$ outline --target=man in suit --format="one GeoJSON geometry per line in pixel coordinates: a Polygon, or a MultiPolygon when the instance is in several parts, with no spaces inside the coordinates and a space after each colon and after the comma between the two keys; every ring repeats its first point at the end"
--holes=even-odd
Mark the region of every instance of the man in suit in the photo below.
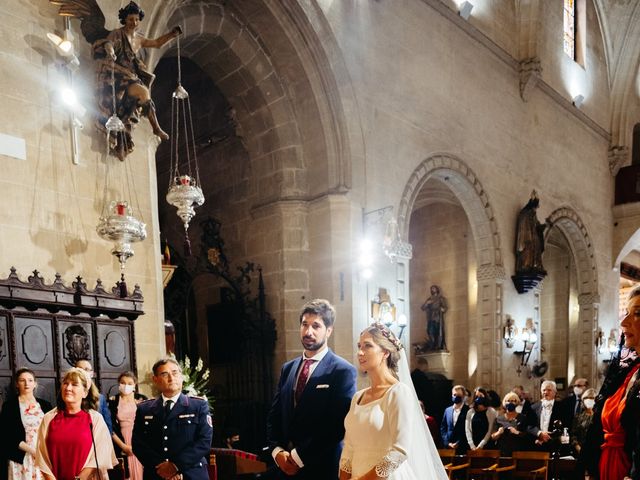
{"type": "Polygon", "coordinates": [[[559,447],[558,438],[563,427],[562,422],[562,408],[560,402],[556,401],[557,388],[555,382],[547,380],[541,383],[541,391],[542,399],[538,402],[534,403],[531,408],[532,412],[530,416],[529,424],[526,430],[535,438],[535,444],[542,450],[551,452],[555,450],[559,447]]]}
{"type": "Polygon", "coordinates": [[[522,385],[517,385],[513,387],[512,392],[516,393],[520,399],[520,405],[517,406],[516,409],[517,412],[522,414],[527,418],[532,414],[531,407],[531,403],[528,398],[528,394],[527,393],[522,385]]]}
{"type": "Polygon", "coordinates": [[[574,417],[578,415],[582,410],[582,406],[581,397],[584,392],[589,386],[588,380],[585,378],[576,378],[573,383],[573,387],[571,393],[562,401],[563,417],[563,423],[565,427],[571,429],[574,417]]]}
{"type": "Polygon", "coordinates": [[[336,311],[327,300],[317,299],[304,305],[300,315],[300,337],[304,351],[302,356],[288,362],[283,366],[277,389],[267,421],[267,436],[274,460],[280,471],[280,479],[289,476],[302,480],[328,480],[337,478],[339,469],[338,465],[344,436],[344,419],[349,409],[351,399],[355,393],[356,375],[355,368],[328,348],[327,342],[333,331],[336,311]]]}
{"type": "Polygon", "coordinates": [[[466,417],[469,407],[464,401],[466,389],[461,385],[457,385],[452,388],[452,405],[446,408],[443,417],[440,428],[443,446],[446,448],[451,448],[456,449],[456,454],[465,454],[469,447],[466,437],[465,426],[466,417]]]}
{"type": "Polygon", "coordinates": [[[134,426],[132,441],[133,453],[144,466],[144,480],[208,480],[208,472],[207,468],[213,430],[208,404],[204,399],[186,396],[182,392],[183,379],[180,367],[174,358],[165,358],[156,362],[153,367],[153,382],[161,393],[160,398],[148,400],[138,405],[134,426]]]}

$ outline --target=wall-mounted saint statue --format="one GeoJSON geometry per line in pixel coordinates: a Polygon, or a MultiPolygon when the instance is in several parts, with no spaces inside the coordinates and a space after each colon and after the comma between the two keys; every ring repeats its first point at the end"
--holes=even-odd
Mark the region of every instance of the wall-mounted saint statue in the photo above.
{"type": "Polygon", "coordinates": [[[427,324],[426,332],[427,334],[427,340],[424,349],[428,351],[433,350],[447,350],[445,339],[445,332],[444,315],[448,308],[447,302],[445,297],[441,295],[440,288],[436,285],[430,286],[430,295],[421,307],[422,310],[426,312],[427,324]]]}
{"type": "Polygon", "coordinates": [[[122,27],[112,31],[105,29],[105,17],[96,0],[49,0],[60,5],[59,14],[63,16],[80,18],[82,34],[92,46],[96,69],[97,96],[99,113],[97,123],[100,130],[106,133],[105,123],[113,113],[112,72],[115,80],[116,113],[125,126],[124,134],[111,133],[109,140],[110,153],[123,160],[133,149],[134,145],[131,135],[132,129],[142,116],[147,117],[155,134],[162,140],[167,140],[169,136],[159,125],[150,92],[150,87],[156,75],[148,71],[140,55],[141,48],[159,48],[182,33],[180,27],[175,27],[169,32],[155,39],[149,39],[138,33],[138,27],[144,16],[144,11],[133,1],[119,11],[119,17],[122,27]]]}
{"type": "Polygon", "coordinates": [[[544,250],[544,232],[546,225],[539,222],[537,218],[536,211],[539,205],[539,200],[534,189],[528,202],[522,209],[517,216],[516,235],[516,246],[515,250],[516,258],[516,275],[521,274],[530,274],[532,273],[546,275],[542,262],[542,254],[544,250]]]}
{"type": "Polygon", "coordinates": [[[534,189],[529,201],[520,211],[517,218],[516,229],[515,250],[516,262],[515,275],[511,276],[518,293],[525,293],[538,285],[539,282],[547,275],[542,263],[542,254],[544,250],[544,232],[546,225],[542,224],[538,221],[536,211],[539,205],[539,200],[534,189]]]}

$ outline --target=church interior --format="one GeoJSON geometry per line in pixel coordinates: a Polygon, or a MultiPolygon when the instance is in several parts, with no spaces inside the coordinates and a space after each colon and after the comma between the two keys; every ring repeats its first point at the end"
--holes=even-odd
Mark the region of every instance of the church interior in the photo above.
{"type": "MultiPolygon", "coordinates": [[[[382,321],[400,337],[414,365],[420,358],[454,385],[485,386],[503,394],[520,384],[537,400],[542,379],[554,380],[562,397],[578,376],[597,389],[619,342],[627,293],[640,282],[640,2],[605,0],[398,0],[139,0],[145,14],[138,29],[148,39],[158,38],[179,25],[181,34],[157,48],[142,48],[141,57],[154,78],[144,117],[155,111],[166,140],[146,118],[129,119],[124,131],[103,122],[116,100],[114,69],[96,56],[78,17],[61,12],[61,2],[42,0],[1,1],[0,162],[3,196],[0,223],[0,396],[7,397],[13,372],[24,365],[36,370],[46,397],[53,399],[60,373],[85,355],[94,363],[101,392],[114,394],[119,371],[136,370],[142,392],[152,396],[151,365],[169,352],[211,371],[206,388],[214,400],[214,437],[228,424],[240,427],[248,450],[262,447],[265,418],[283,362],[301,354],[299,309],[310,299],[326,298],[336,307],[337,319],[329,348],[355,365],[359,333],[373,321],[382,321]]],[[[120,28],[117,13],[129,0],[98,0],[107,31],[120,28]]]]}

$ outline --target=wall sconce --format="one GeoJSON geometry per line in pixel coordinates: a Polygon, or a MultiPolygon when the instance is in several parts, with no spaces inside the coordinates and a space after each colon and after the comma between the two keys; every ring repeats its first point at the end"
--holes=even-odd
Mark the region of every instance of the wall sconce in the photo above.
{"type": "Polygon", "coordinates": [[[523,351],[515,351],[514,354],[521,355],[520,367],[523,367],[527,365],[534,347],[538,340],[538,338],[532,325],[531,319],[527,319],[527,326],[522,331],[520,338],[523,342],[523,351]]]}
{"type": "Polygon", "coordinates": [[[581,94],[577,94],[577,95],[573,97],[572,101],[574,106],[579,109],[583,103],[584,101],[584,96],[581,94]]]}
{"type": "Polygon", "coordinates": [[[601,328],[598,328],[598,331],[596,335],[595,346],[596,350],[598,354],[604,354],[607,349],[607,343],[605,340],[604,333],[601,328]]]}
{"type": "Polygon", "coordinates": [[[518,330],[513,319],[510,315],[506,315],[506,323],[503,329],[503,338],[505,342],[507,348],[513,348],[517,337],[518,330]]]}
{"type": "Polygon", "coordinates": [[[405,314],[400,314],[398,318],[398,326],[400,329],[400,334],[399,332],[398,339],[400,340],[407,325],[407,318],[405,314]]]}
{"type": "Polygon", "coordinates": [[[405,314],[397,315],[396,306],[391,301],[391,299],[386,289],[380,287],[378,294],[376,295],[371,303],[371,316],[372,322],[379,322],[390,328],[396,323],[400,331],[396,338],[401,339],[408,322],[405,314]]]}
{"type": "Polygon", "coordinates": [[[610,354],[609,358],[604,359],[602,362],[607,363],[611,362],[618,351],[618,344],[617,339],[618,333],[617,329],[612,329],[606,343],[606,350],[602,349],[604,354],[605,351],[610,354]]]}
{"type": "Polygon", "coordinates": [[[474,7],[472,3],[468,1],[465,1],[460,4],[459,9],[459,14],[464,20],[468,20],[471,14],[471,12],[473,8],[474,7]]]}

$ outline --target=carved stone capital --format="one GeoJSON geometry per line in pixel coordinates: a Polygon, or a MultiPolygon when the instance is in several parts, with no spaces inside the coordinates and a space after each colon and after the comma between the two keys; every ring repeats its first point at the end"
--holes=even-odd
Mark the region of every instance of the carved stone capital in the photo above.
{"type": "Polygon", "coordinates": [[[527,102],[533,89],[534,89],[539,79],[541,78],[542,70],[541,64],[539,58],[535,57],[533,58],[525,59],[520,62],[519,74],[520,82],[520,94],[523,101],[527,102]]]}
{"type": "Polygon", "coordinates": [[[506,278],[506,273],[504,267],[501,265],[489,264],[479,265],[476,275],[478,282],[483,281],[489,280],[504,281],[506,278]]]}
{"type": "Polygon", "coordinates": [[[616,145],[610,147],[608,152],[608,156],[609,168],[612,176],[616,176],[619,170],[627,160],[629,153],[629,147],[625,146],[616,145]]]}
{"type": "Polygon", "coordinates": [[[600,301],[600,298],[599,294],[585,293],[587,294],[580,294],[578,297],[578,305],[582,307],[583,306],[588,306],[599,305],[600,301]]]}

